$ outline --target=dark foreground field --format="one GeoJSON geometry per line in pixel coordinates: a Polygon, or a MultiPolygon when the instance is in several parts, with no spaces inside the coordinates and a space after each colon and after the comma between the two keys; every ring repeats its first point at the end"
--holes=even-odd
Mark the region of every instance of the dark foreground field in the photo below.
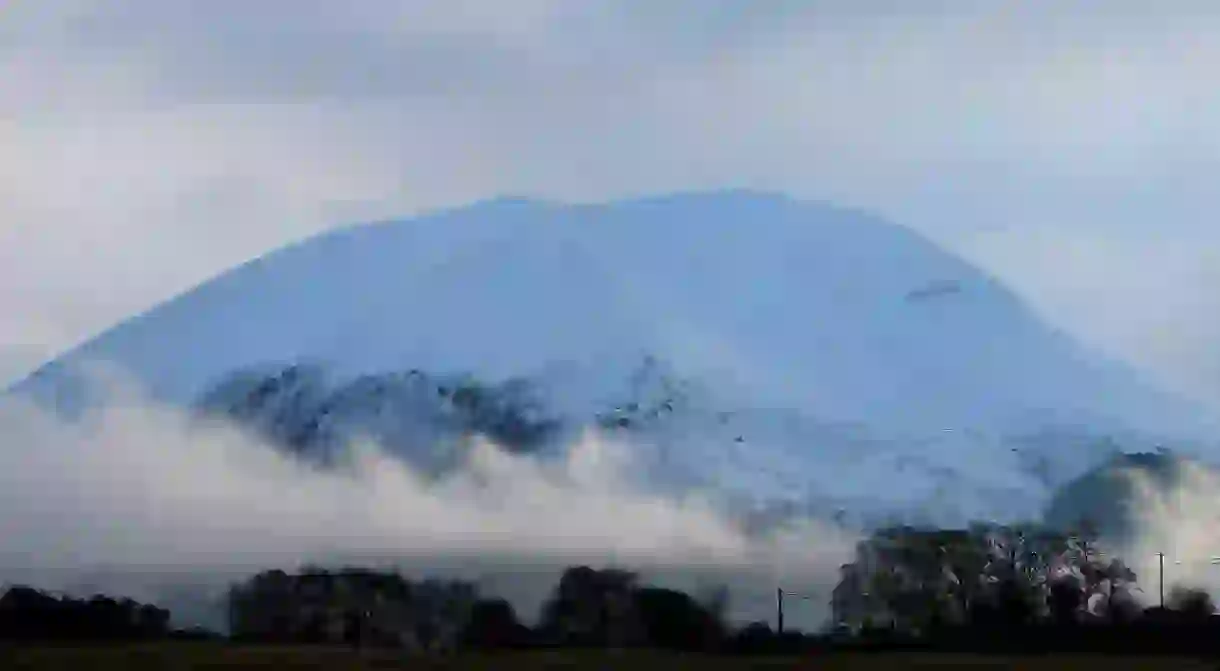
{"type": "Polygon", "coordinates": [[[534,651],[487,655],[469,654],[448,658],[404,658],[385,653],[360,653],[344,649],[299,647],[253,647],[218,644],[175,643],[131,646],[31,647],[0,648],[0,669],[60,670],[161,669],[180,671],[199,669],[369,670],[374,669],[631,669],[658,668],[674,671],[681,669],[867,669],[890,670],[913,669],[1034,669],[1045,671],[1099,668],[1114,671],[1134,670],[1219,669],[1220,662],[1182,657],[1151,657],[1070,655],[1039,657],[980,656],[921,653],[846,653],[800,657],[763,657],[747,658],[713,657],[637,651],[621,652],[534,651]]]}

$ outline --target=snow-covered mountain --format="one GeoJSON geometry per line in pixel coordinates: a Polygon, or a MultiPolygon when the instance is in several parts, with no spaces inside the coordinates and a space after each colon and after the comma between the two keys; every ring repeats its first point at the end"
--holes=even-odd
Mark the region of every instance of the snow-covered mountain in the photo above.
{"type": "Polygon", "coordinates": [[[920,508],[941,516],[999,515],[1037,509],[1048,490],[1104,460],[1118,446],[1137,450],[1164,432],[1196,433],[1204,421],[1194,408],[1153,388],[1125,366],[1098,356],[1044,323],[997,280],[913,232],[863,213],[751,192],[716,192],[580,206],[506,198],[422,217],[341,229],[265,255],[120,325],[42,368],[16,389],[69,411],[91,398],[76,365],[93,360],[117,363],[165,401],[203,406],[257,424],[286,441],[340,442],[358,429],[421,459],[419,446],[476,432],[495,433],[488,419],[456,406],[451,395],[462,378],[493,395],[501,421],[514,394],[529,390],[528,419],[548,428],[609,427],[637,447],[649,479],[715,486],[729,492],[880,510],[920,508]]]}

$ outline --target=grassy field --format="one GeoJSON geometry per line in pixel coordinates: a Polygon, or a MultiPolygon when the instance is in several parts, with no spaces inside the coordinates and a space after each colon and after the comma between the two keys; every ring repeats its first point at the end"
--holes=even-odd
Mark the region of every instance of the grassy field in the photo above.
{"type": "Polygon", "coordinates": [[[0,669],[61,670],[160,669],[182,671],[197,669],[276,669],[293,670],[452,669],[456,670],[507,669],[628,669],[661,668],[670,671],[702,669],[872,669],[885,670],[924,669],[1026,669],[1044,671],[1098,668],[1113,671],[1137,670],[1219,669],[1220,661],[1168,657],[1146,658],[1116,656],[990,657],[963,655],[907,654],[848,654],[804,657],[744,658],[704,657],[653,652],[584,652],[562,651],[504,653],[496,655],[464,655],[451,658],[406,658],[386,653],[359,653],[344,649],[296,647],[250,647],[208,643],[175,643],[151,645],[110,647],[25,647],[0,649],[0,669]]]}

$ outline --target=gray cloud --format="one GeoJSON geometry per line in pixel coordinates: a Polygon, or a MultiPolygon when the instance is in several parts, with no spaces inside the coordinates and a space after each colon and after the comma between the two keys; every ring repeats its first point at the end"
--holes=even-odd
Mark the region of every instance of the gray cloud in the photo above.
{"type": "Polygon", "coordinates": [[[1220,230],[1209,221],[1217,203],[1208,179],[1220,155],[1220,96],[1209,83],[1220,54],[1220,12],[1206,2],[1062,1],[997,5],[944,0],[916,5],[891,0],[800,2],[561,2],[557,0],[337,3],[271,1],[260,3],[121,0],[113,3],[31,2],[17,5],[0,29],[0,113],[0,173],[0,343],[63,347],[254,254],[338,223],[393,216],[508,192],[581,199],[722,185],[764,188],[871,208],[918,228],[1007,278],[1053,321],[1179,386],[1220,399],[1220,357],[1209,344],[1220,337],[1211,250],[1220,249],[1220,230]]]}

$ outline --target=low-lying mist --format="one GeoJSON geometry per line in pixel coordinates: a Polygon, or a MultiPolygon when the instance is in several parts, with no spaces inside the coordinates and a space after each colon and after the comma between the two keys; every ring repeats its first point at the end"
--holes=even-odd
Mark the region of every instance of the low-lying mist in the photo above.
{"type": "Polygon", "coordinates": [[[1125,473],[1133,485],[1130,501],[1115,501],[1115,506],[1126,505],[1121,514],[1127,515],[1133,531],[1132,540],[1118,549],[1124,559],[1137,572],[1145,603],[1152,605],[1159,601],[1160,553],[1164,554],[1164,577],[1167,592],[1177,586],[1206,590],[1215,597],[1220,594],[1220,469],[1192,459],[1179,461],[1171,482],[1167,483],[1146,472],[1134,470],[1125,473]]]}
{"type": "Polygon", "coordinates": [[[464,468],[435,480],[425,478],[371,444],[354,445],[352,462],[340,470],[321,470],[286,455],[236,427],[154,402],[129,386],[106,379],[105,402],[70,421],[14,396],[0,398],[0,581],[72,592],[97,591],[155,601],[174,609],[178,624],[224,626],[220,599],[228,582],[271,567],[291,570],[307,563],[396,566],[410,577],[459,577],[478,581],[484,592],[508,597],[530,621],[564,567],[572,564],[613,565],[638,570],[644,580],[698,593],[724,584],[730,591],[729,616],[736,621],[773,618],[776,586],[809,596],[786,607],[786,620],[794,626],[814,629],[822,623],[839,567],[850,559],[856,537],[829,524],[807,520],[762,536],[747,535],[713,504],[712,494],[665,497],[628,486],[632,449],[591,432],[580,438],[563,461],[545,463],[508,455],[485,441],[473,441],[464,468]]]}

